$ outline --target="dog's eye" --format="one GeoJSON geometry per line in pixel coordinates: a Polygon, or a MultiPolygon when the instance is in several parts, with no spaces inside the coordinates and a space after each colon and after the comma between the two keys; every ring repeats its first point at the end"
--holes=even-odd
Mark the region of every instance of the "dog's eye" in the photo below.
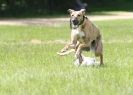
{"type": "Polygon", "coordinates": [[[80,14],[77,15],[80,16],[80,14]]]}

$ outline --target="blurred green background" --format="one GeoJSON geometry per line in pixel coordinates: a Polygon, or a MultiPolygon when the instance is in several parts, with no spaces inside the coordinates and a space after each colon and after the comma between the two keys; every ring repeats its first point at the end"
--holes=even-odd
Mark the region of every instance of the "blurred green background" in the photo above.
{"type": "Polygon", "coordinates": [[[0,17],[11,17],[28,16],[44,16],[60,14],[66,14],[66,10],[70,8],[74,9],[79,8],[81,8],[82,5],[80,5],[81,4],[83,4],[87,10],[87,12],[93,12],[110,11],[133,11],[133,0],[7,0],[0,0],[0,17]],[[79,5],[78,3],[80,1],[80,3],[79,5]]]}

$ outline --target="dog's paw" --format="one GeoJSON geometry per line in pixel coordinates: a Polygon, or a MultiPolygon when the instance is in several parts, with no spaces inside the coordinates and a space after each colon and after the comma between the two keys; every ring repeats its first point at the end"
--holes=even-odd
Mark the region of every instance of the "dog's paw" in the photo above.
{"type": "Polygon", "coordinates": [[[57,52],[57,54],[62,56],[70,54],[72,52],[74,52],[74,49],[70,49],[72,50],[68,50],[63,52],[57,52]]]}
{"type": "Polygon", "coordinates": [[[59,52],[62,53],[63,53],[67,51],[66,49],[63,49],[59,52]]]}
{"type": "Polygon", "coordinates": [[[65,54],[61,52],[57,52],[58,55],[62,56],[66,55],[65,54]]]}

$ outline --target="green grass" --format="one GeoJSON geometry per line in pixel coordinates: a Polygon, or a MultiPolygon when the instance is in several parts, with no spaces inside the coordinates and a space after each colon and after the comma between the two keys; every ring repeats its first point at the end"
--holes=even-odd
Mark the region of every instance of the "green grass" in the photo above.
{"type": "Polygon", "coordinates": [[[37,26],[0,26],[0,95],[132,95],[133,89],[133,58],[132,60],[133,54],[133,22],[131,18],[130,20],[125,20],[103,21],[95,22],[99,27],[103,35],[104,47],[104,60],[105,66],[101,67],[77,67],[73,65],[73,58],[74,60],[73,54],[63,57],[56,55],[56,52],[60,50],[64,45],[60,43],[54,43],[55,40],[65,40],[65,41],[69,39],[70,33],[69,25],[63,25],[59,27],[37,26]],[[35,44],[31,43],[31,39],[37,39],[42,41],[42,44],[35,44]],[[48,41],[53,41],[53,43],[44,43],[48,41]]]}

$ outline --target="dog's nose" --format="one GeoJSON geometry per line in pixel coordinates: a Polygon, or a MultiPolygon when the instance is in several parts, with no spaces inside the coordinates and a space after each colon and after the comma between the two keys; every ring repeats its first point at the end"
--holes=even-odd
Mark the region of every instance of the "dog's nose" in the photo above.
{"type": "Polygon", "coordinates": [[[72,20],[72,21],[74,25],[78,25],[78,23],[79,23],[77,19],[76,19],[72,20]]]}

